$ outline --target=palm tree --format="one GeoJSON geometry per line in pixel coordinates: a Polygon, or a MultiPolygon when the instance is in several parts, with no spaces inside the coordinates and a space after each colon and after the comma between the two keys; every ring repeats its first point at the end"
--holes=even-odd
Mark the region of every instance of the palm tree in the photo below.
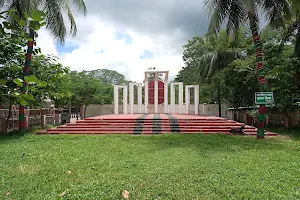
{"type": "MultiPolygon", "coordinates": [[[[75,7],[86,16],[87,11],[84,0],[0,0],[0,8],[5,8],[9,9],[13,8],[16,10],[16,14],[22,19],[26,19],[26,15],[27,13],[30,17],[33,10],[42,10],[45,14],[46,29],[50,31],[54,37],[58,40],[59,43],[63,44],[67,33],[66,28],[64,21],[63,13],[67,13],[70,24],[70,33],[75,37],[77,30],[77,28],[70,4],[75,5],[75,7]]],[[[33,50],[35,33],[34,31],[30,29],[29,33],[31,40],[27,42],[27,47],[26,58],[24,66],[24,77],[30,75],[30,64],[33,50]]],[[[24,120],[25,110],[24,106],[19,105],[19,131],[21,135],[25,135],[25,125],[24,120]]],[[[24,86],[26,83],[24,80],[24,86]]]]}
{"type": "Polygon", "coordinates": [[[13,8],[15,9],[18,15],[22,18],[24,18],[26,12],[30,17],[32,10],[40,10],[45,13],[46,29],[50,31],[53,36],[62,44],[64,41],[67,34],[67,30],[65,25],[64,20],[63,14],[66,13],[70,22],[71,27],[70,28],[70,32],[74,37],[77,32],[77,28],[74,16],[72,10],[71,6],[74,5],[77,9],[79,11],[86,15],[87,9],[85,5],[84,0],[0,0],[0,8],[8,9],[13,8]]]}
{"type": "Polygon", "coordinates": [[[207,41],[203,50],[199,56],[198,67],[198,72],[200,73],[200,77],[205,78],[210,78],[215,72],[224,68],[229,64],[233,62],[241,53],[241,49],[237,48],[236,49],[237,45],[233,46],[231,42],[230,38],[228,38],[224,32],[219,32],[221,33],[215,36],[213,35],[209,35],[203,38],[207,41]]]}
{"type": "Polygon", "coordinates": [[[293,11],[291,20],[287,20],[286,23],[285,31],[281,44],[281,49],[283,49],[285,43],[291,39],[289,38],[293,38],[295,42],[294,54],[296,57],[300,57],[300,1],[296,0],[290,0],[291,6],[292,4],[292,9],[293,11]]]}
{"type": "MultiPolygon", "coordinates": [[[[223,32],[222,32],[216,36],[209,36],[204,38],[207,38],[207,44],[205,50],[201,54],[203,55],[199,55],[198,70],[199,74],[202,79],[208,79],[212,77],[215,73],[216,72],[224,68],[234,61],[234,60],[238,58],[241,53],[241,50],[237,48],[233,48],[231,45],[230,39],[226,37],[225,33],[223,32]]],[[[217,92],[218,97],[219,117],[221,117],[222,110],[221,109],[221,97],[220,90],[219,88],[217,92]]]]}
{"type": "MultiPolygon", "coordinates": [[[[284,24],[285,20],[289,20],[291,13],[291,3],[287,0],[205,0],[204,2],[205,8],[209,11],[210,17],[210,23],[208,31],[212,33],[217,33],[222,25],[227,22],[226,29],[227,33],[236,33],[239,28],[243,26],[248,22],[252,33],[253,39],[256,49],[256,57],[257,65],[258,79],[260,86],[260,91],[266,91],[267,89],[264,74],[262,54],[262,47],[259,36],[258,31],[258,21],[259,23],[258,12],[261,11],[266,17],[269,21],[271,26],[277,27],[284,24]]],[[[265,105],[260,105],[259,109],[258,126],[257,139],[264,139],[265,117],[265,105]]]]}

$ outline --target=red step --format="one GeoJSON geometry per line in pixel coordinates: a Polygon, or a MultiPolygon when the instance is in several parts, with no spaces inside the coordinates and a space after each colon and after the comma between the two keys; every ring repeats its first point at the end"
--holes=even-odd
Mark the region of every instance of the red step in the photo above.
{"type": "MultiPolygon", "coordinates": [[[[154,119],[154,114],[149,114],[146,118],[142,120],[144,122],[142,127],[136,127],[136,123],[141,120],[137,119],[140,115],[126,115],[125,119],[118,115],[98,116],[100,117],[89,118],[55,128],[45,131],[39,133],[41,134],[110,134],[133,134],[135,130],[135,132],[139,134],[152,134],[156,130],[160,130],[162,134],[171,133],[170,125],[170,121],[167,115],[160,114],[160,119],[154,119]]],[[[196,133],[209,134],[229,134],[231,128],[239,128],[244,124],[222,118],[191,115],[174,115],[177,119],[177,123],[179,128],[178,131],[181,134],[187,133],[190,134],[196,133]]],[[[245,126],[245,133],[249,135],[256,135],[257,129],[253,127],[249,126],[245,126]]],[[[275,133],[266,132],[266,136],[273,136],[278,135],[275,133]]],[[[177,131],[173,129],[173,133],[177,131]]]]}
{"type": "MultiPolygon", "coordinates": [[[[122,125],[129,126],[135,126],[136,123],[135,122],[133,123],[112,123],[109,122],[105,123],[71,123],[66,125],[71,126],[124,126],[122,125]]],[[[240,123],[227,123],[229,122],[223,123],[184,123],[178,122],[179,126],[221,126],[219,125],[226,126],[241,126],[244,124],[240,123]]],[[[171,124],[167,121],[163,122],[161,122],[161,125],[167,125],[171,124]]],[[[150,122],[145,122],[144,125],[152,125],[152,122],[148,121],[150,122]]]]}

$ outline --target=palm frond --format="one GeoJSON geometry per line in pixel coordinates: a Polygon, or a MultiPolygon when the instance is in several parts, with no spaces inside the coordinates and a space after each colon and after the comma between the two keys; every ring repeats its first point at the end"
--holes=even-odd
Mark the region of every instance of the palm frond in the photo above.
{"type": "Polygon", "coordinates": [[[14,8],[22,18],[26,13],[30,14],[32,10],[37,9],[41,9],[45,12],[46,16],[46,29],[50,30],[52,34],[61,43],[63,43],[66,36],[66,29],[63,16],[63,12],[66,12],[69,19],[71,25],[70,29],[70,33],[75,37],[77,30],[77,28],[74,16],[72,12],[71,5],[72,4],[81,12],[86,16],[87,9],[83,0],[29,0],[0,0],[0,7],[4,8],[4,5],[7,9],[14,8]]]}
{"type": "Polygon", "coordinates": [[[49,29],[54,36],[61,44],[65,42],[64,41],[66,36],[66,28],[65,26],[62,12],[61,7],[62,6],[61,2],[60,2],[56,0],[45,0],[47,1],[43,1],[43,5],[42,6],[46,16],[46,29],[49,29]]]}
{"type": "Polygon", "coordinates": [[[70,24],[70,32],[74,38],[75,35],[76,37],[77,29],[77,28],[73,13],[71,7],[71,6],[69,1],[62,1],[64,2],[63,9],[64,10],[67,12],[68,17],[70,24]]]}
{"type": "Polygon", "coordinates": [[[210,62],[211,63],[207,63],[206,68],[206,74],[207,74],[206,78],[209,78],[215,70],[219,69],[219,63],[220,65],[219,60],[220,62],[219,58],[219,54],[218,56],[217,52],[213,52],[210,62]]]}
{"type": "Polygon", "coordinates": [[[5,8],[6,1],[4,0],[0,0],[0,10],[1,12],[3,8],[5,8]]]}
{"type": "Polygon", "coordinates": [[[87,14],[87,10],[84,0],[72,0],[73,4],[76,6],[77,10],[81,12],[85,15],[87,14]]]}
{"type": "Polygon", "coordinates": [[[298,30],[298,32],[295,39],[296,39],[295,44],[294,53],[296,57],[300,57],[300,30],[298,30]]]}
{"type": "Polygon", "coordinates": [[[239,1],[233,1],[229,12],[227,25],[226,30],[227,34],[233,33],[235,40],[238,36],[238,29],[246,23],[246,20],[247,14],[245,11],[244,5],[239,1]]]}
{"type": "Polygon", "coordinates": [[[0,0],[0,11],[3,11],[8,9],[11,5],[11,3],[12,5],[14,0],[0,0]]]}
{"type": "Polygon", "coordinates": [[[200,77],[209,78],[217,71],[222,69],[233,62],[238,56],[239,55],[237,51],[231,50],[227,50],[225,51],[214,51],[206,52],[205,54],[201,55],[199,60],[198,65],[199,73],[200,77]]]}
{"type": "Polygon", "coordinates": [[[300,16],[299,17],[300,13],[300,1],[298,0],[290,0],[291,5],[294,13],[296,16],[296,18],[299,18],[300,16]]]}
{"type": "Polygon", "coordinates": [[[208,30],[209,33],[215,33],[219,31],[221,26],[228,15],[232,2],[231,0],[205,0],[204,2],[204,6],[207,11],[209,12],[210,18],[210,22],[208,30]]]}
{"type": "Polygon", "coordinates": [[[290,2],[287,0],[256,0],[256,3],[260,9],[264,12],[265,12],[267,20],[269,21],[270,25],[277,28],[277,27],[281,27],[284,26],[286,20],[291,20],[292,14],[292,8],[290,2]]]}

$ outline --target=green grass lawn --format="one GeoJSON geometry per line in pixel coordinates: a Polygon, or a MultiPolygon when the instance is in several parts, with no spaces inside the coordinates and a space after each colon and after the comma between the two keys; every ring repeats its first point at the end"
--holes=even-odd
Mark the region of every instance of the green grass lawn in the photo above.
{"type": "Polygon", "coordinates": [[[263,141],[258,141],[253,137],[239,137],[220,135],[152,135],[148,136],[120,135],[37,135],[29,134],[23,137],[10,136],[0,137],[0,199],[28,199],[32,200],[45,199],[122,199],[121,190],[127,190],[130,194],[130,199],[247,199],[300,199],[300,140],[286,137],[269,138],[263,141]],[[66,191],[63,197],[57,196],[66,191]]]}

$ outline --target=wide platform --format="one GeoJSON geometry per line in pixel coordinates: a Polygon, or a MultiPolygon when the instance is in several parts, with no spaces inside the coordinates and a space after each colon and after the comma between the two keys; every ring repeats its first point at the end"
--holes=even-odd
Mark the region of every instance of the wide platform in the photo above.
{"type": "MultiPolygon", "coordinates": [[[[88,118],[47,130],[46,131],[38,132],[38,134],[158,134],[177,133],[186,134],[193,133],[216,134],[230,134],[229,132],[231,128],[238,128],[245,124],[223,118],[211,116],[189,115],[165,114],[119,114],[117,115],[106,115],[88,118]]],[[[245,125],[245,133],[248,135],[256,135],[257,128],[245,125]]],[[[276,133],[266,132],[266,136],[276,136],[276,133]]]]}

